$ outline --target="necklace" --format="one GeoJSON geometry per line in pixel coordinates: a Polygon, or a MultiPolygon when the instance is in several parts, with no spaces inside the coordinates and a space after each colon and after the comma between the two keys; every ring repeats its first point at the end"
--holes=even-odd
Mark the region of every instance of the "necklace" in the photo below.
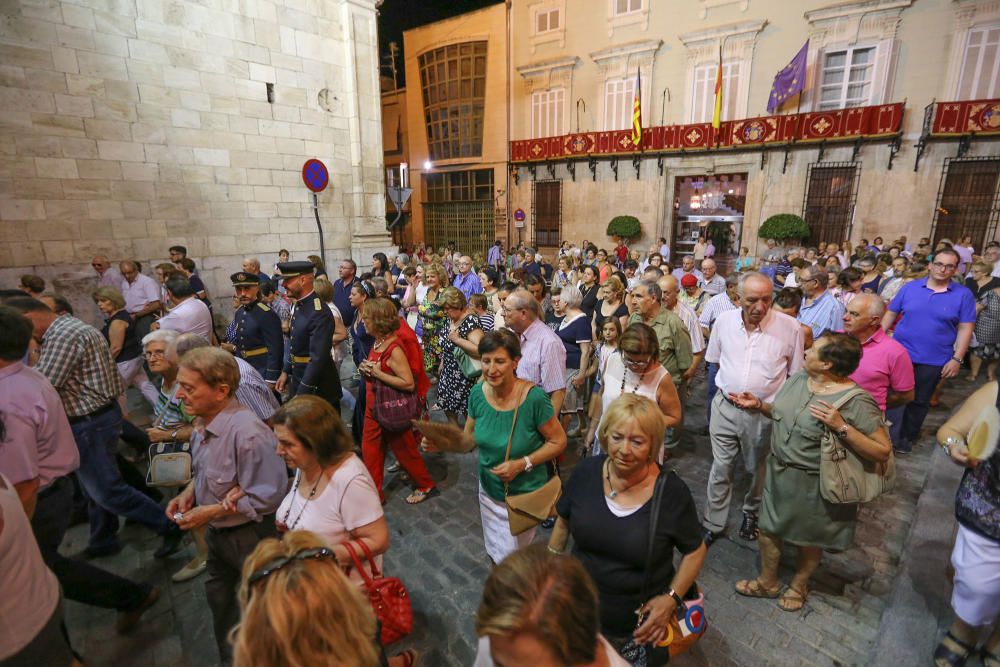
{"type": "Polygon", "coordinates": [[[811,378],[807,378],[807,387],[812,394],[828,390],[840,383],[834,382],[819,383],[811,378]],[[811,388],[816,386],[816,389],[811,388]]]}
{"type": "Polygon", "coordinates": [[[381,349],[386,340],[386,338],[381,338],[383,339],[376,339],[374,344],[374,348],[377,349],[381,349]]]}
{"type": "MultiPolygon", "coordinates": [[[[620,390],[620,395],[625,393],[626,378],[630,370],[627,366],[624,366],[624,370],[620,390]]],[[[632,390],[632,394],[636,394],[639,388],[642,383],[646,371],[645,370],[639,375],[635,385],[632,390]]],[[[624,356],[622,356],[623,360],[623,366],[624,364],[624,356]]]]}
{"type": "Polygon", "coordinates": [[[322,470],[308,496],[302,505],[298,514],[293,522],[289,525],[288,520],[294,502],[294,498],[298,497],[297,492],[302,475],[301,473],[296,475],[292,490],[292,499],[286,509],[282,522],[286,526],[288,531],[294,530],[301,518],[309,502],[312,500],[316,493],[323,476],[324,471],[322,470]]]}
{"type": "MultiPolygon", "coordinates": [[[[608,497],[613,500],[619,495],[619,491],[615,490],[610,477],[610,460],[605,460],[605,478],[608,484],[610,490],[608,497]]],[[[634,484],[625,487],[620,491],[623,493],[627,492],[628,490],[641,484],[645,480],[648,475],[644,475],[643,478],[634,484]]],[[[647,473],[648,471],[648,465],[647,467],[647,473]]]]}

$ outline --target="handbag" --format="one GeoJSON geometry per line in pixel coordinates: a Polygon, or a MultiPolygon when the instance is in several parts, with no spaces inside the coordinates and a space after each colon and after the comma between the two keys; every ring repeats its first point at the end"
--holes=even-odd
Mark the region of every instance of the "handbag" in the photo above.
{"type": "Polygon", "coordinates": [[[364,589],[376,617],[381,624],[380,642],[384,645],[389,645],[405,637],[413,630],[413,614],[410,597],[405,586],[399,578],[383,576],[374,561],[371,551],[363,541],[358,539],[357,543],[367,557],[371,572],[366,571],[357,554],[351,541],[346,542],[345,546],[364,582],[364,589]]]}
{"type": "MultiPolygon", "coordinates": [[[[423,401],[415,391],[403,391],[390,386],[380,381],[375,380],[373,390],[375,401],[373,412],[376,421],[383,430],[391,432],[399,432],[404,431],[412,427],[412,421],[420,417],[423,410],[423,401]]],[[[382,358],[398,344],[394,344],[379,357],[378,363],[381,363],[382,358]]]]}
{"type": "MultiPolygon", "coordinates": [[[[703,636],[707,626],[707,619],[704,608],[704,595],[699,592],[697,584],[693,584],[679,604],[667,627],[664,639],[656,647],[667,648],[671,658],[688,651],[703,636]]],[[[669,473],[660,473],[654,486],[650,516],[649,536],[644,577],[642,588],[642,599],[649,599],[649,591],[653,560],[656,531],[666,477],[669,473]]],[[[637,622],[637,629],[645,620],[645,616],[640,615],[637,622]]]]}
{"type": "MultiPolygon", "coordinates": [[[[895,461],[892,452],[887,462],[882,463],[868,460],[861,457],[850,447],[845,445],[831,429],[825,426],[820,445],[821,450],[819,483],[822,497],[828,502],[835,504],[855,504],[869,502],[892,490],[895,483],[895,461]]],[[[855,387],[831,405],[838,410],[853,398],[866,392],[859,387],[855,387]]]]}
{"type": "Polygon", "coordinates": [[[482,374],[482,364],[480,360],[472,358],[468,353],[457,345],[453,344],[452,355],[456,362],[463,376],[470,380],[478,380],[482,374]]]}
{"type": "MultiPolygon", "coordinates": [[[[555,505],[561,496],[562,490],[561,479],[557,473],[552,475],[543,486],[533,491],[513,495],[509,494],[509,484],[504,484],[505,502],[508,512],[508,521],[511,534],[516,536],[533,528],[555,514],[555,505]]],[[[514,431],[516,425],[519,408],[525,392],[522,392],[515,407],[510,434],[508,440],[504,462],[509,461],[514,431]]]]}
{"type": "Polygon", "coordinates": [[[165,487],[177,487],[187,485],[192,480],[192,458],[189,442],[169,441],[154,443],[148,448],[149,464],[146,475],[146,486],[165,487]]]}

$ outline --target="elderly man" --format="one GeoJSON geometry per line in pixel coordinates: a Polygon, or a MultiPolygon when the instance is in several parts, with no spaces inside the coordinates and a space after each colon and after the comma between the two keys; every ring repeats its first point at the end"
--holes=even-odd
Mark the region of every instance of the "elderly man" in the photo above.
{"type": "Polygon", "coordinates": [[[276,536],[274,513],[287,491],[287,475],[285,465],[275,452],[277,441],[272,431],[252,412],[237,401],[234,395],[239,383],[239,371],[235,360],[230,354],[215,348],[203,348],[190,351],[181,358],[177,379],[179,386],[177,394],[188,413],[198,418],[191,442],[194,458],[193,482],[167,505],[166,515],[185,531],[208,526],[207,541],[208,546],[206,595],[212,615],[216,643],[223,663],[231,662],[231,649],[226,635],[239,619],[237,594],[243,562],[262,539],[276,536]]]}
{"type": "MultiPolygon", "coordinates": [[[[243,405],[249,408],[263,421],[267,423],[280,406],[276,396],[269,385],[255,368],[246,361],[234,356],[240,373],[240,381],[235,393],[236,399],[243,405]]],[[[211,346],[209,341],[203,337],[193,334],[185,334],[178,337],[171,346],[168,354],[175,358],[173,360],[176,364],[188,351],[199,348],[211,346]]]]}
{"type": "Polygon", "coordinates": [[[870,393],[882,411],[904,405],[913,400],[915,383],[912,364],[905,348],[898,342],[884,333],[881,324],[886,305],[879,296],[868,293],[860,293],[846,306],[843,318],[845,332],[858,340],[862,346],[862,356],[858,368],[849,377],[870,393]]]}
{"type": "Polygon", "coordinates": [[[804,297],[798,320],[812,329],[814,340],[818,340],[826,331],[839,331],[842,321],[844,309],[840,302],[829,292],[828,287],[829,276],[825,268],[817,264],[804,267],[800,270],[799,279],[799,287],[803,290],[804,297]]]}
{"type": "Polygon", "coordinates": [[[517,376],[540,386],[550,397],[555,413],[559,414],[566,391],[565,381],[566,349],[558,335],[546,326],[542,318],[541,307],[529,291],[519,288],[510,294],[504,302],[502,308],[506,325],[520,337],[522,355],[517,367],[517,376]]]}
{"type": "Polygon", "coordinates": [[[339,279],[334,282],[334,291],[333,302],[341,314],[345,327],[350,329],[355,317],[355,308],[351,305],[350,296],[351,290],[358,280],[356,276],[357,266],[352,259],[344,259],[339,266],[339,279]]]}
{"type": "Polygon", "coordinates": [[[243,271],[255,275],[260,283],[270,280],[269,276],[261,271],[261,267],[259,259],[256,257],[248,257],[243,260],[242,265],[243,271]]]}
{"type": "Polygon", "coordinates": [[[766,240],[765,247],[762,252],[761,257],[762,264],[772,266],[777,264],[781,259],[784,254],[781,248],[776,247],[776,241],[772,237],[766,240]]]}
{"type": "Polygon", "coordinates": [[[260,283],[254,274],[245,271],[232,274],[230,278],[240,305],[234,316],[234,334],[228,345],[223,346],[240,358],[246,361],[262,375],[266,381],[272,384],[276,382],[283,367],[284,351],[284,337],[282,331],[282,323],[277,313],[262,301],[262,291],[265,286],[271,285],[270,281],[260,283]]]}
{"type": "Polygon", "coordinates": [[[672,275],[680,282],[685,275],[692,275],[698,279],[698,283],[701,284],[703,277],[702,272],[695,267],[695,260],[693,255],[683,255],[681,262],[682,262],[681,266],[672,271],[672,275]]]}
{"type": "Polygon", "coordinates": [[[677,279],[672,276],[665,276],[659,279],[658,284],[662,293],[662,305],[681,319],[689,335],[691,343],[692,363],[682,378],[684,382],[690,383],[697,371],[704,356],[705,348],[704,336],[698,320],[698,317],[693,310],[679,299],[680,290],[677,279]]]}
{"type": "Polygon", "coordinates": [[[662,306],[662,291],[656,282],[643,280],[632,291],[631,316],[627,324],[642,322],[653,328],[657,335],[659,346],[659,361],[670,372],[672,381],[680,390],[685,374],[693,365],[692,345],[690,336],[683,322],[676,314],[662,306]]]}
{"type": "Polygon", "coordinates": [[[70,475],[79,467],[80,459],[71,428],[57,392],[41,373],[20,363],[32,338],[32,322],[13,308],[0,306],[0,329],[4,334],[0,339],[0,411],[3,415],[4,432],[0,434],[0,472],[13,483],[27,515],[44,562],[56,574],[66,598],[85,604],[119,610],[117,630],[123,633],[134,628],[143,612],[156,602],[159,592],[150,585],[136,583],[97,568],[82,560],[67,558],[58,552],[72,515],[73,485],[70,475]]]}
{"type": "Polygon", "coordinates": [[[122,261],[119,266],[123,279],[119,287],[126,303],[126,308],[136,325],[136,332],[139,339],[149,332],[156,313],[162,309],[164,305],[161,301],[160,287],[154,279],[141,273],[136,262],[132,261],[122,261]]]}
{"type": "Polygon", "coordinates": [[[173,305],[167,313],[155,323],[154,328],[174,330],[180,333],[194,333],[208,338],[212,337],[213,325],[211,312],[205,303],[198,299],[187,278],[176,274],[167,279],[165,285],[167,296],[173,305]]]}
{"type": "Polygon", "coordinates": [[[335,323],[332,313],[314,293],[314,265],[307,261],[295,261],[277,264],[288,296],[295,301],[295,309],[291,318],[289,351],[281,374],[274,389],[282,394],[287,384],[290,398],[301,394],[316,394],[328,401],[334,408],[339,409],[342,393],[339,376],[332,359],[331,352],[335,323]]]}
{"type": "Polygon", "coordinates": [[[465,296],[467,300],[473,294],[483,293],[483,287],[477,275],[473,270],[473,261],[471,257],[467,256],[461,256],[457,264],[458,271],[454,279],[453,286],[459,289],[465,296]]]}
{"type": "Polygon", "coordinates": [[[942,249],[935,254],[929,268],[929,276],[911,281],[902,287],[890,304],[882,320],[883,329],[890,330],[897,317],[904,316],[894,330],[894,337],[907,351],[913,364],[915,397],[905,408],[898,440],[894,440],[894,450],[901,454],[909,453],[915,440],[919,437],[921,427],[928,411],[931,397],[938,382],[958,374],[971,340],[976,319],[976,301],[971,291],[952,280],[960,261],[958,253],[950,249],[942,249]]]}
{"type": "Polygon", "coordinates": [[[118,269],[112,266],[106,256],[98,255],[92,259],[92,267],[99,276],[98,287],[112,287],[119,290],[124,277],[118,269]]]}
{"type": "Polygon", "coordinates": [[[743,411],[732,403],[732,397],[748,391],[767,401],[772,400],[788,376],[803,366],[803,345],[802,330],[794,318],[771,309],[773,290],[771,280],[763,274],[755,272],[744,274],[739,288],[740,309],[722,313],[717,319],[710,338],[706,358],[711,363],[720,364],[716,382],[719,389],[713,400],[710,427],[713,461],[709,477],[703,524],[705,528],[705,541],[708,546],[724,533],[732,492],[734,465],[738,454],[742,453],[745,470],[752,475],[751,484],[743,503],[743,519],[739,534],[744,540],[755,540],[758,534],[757,517],[763,488],[765,460],[770,448],[771,421],[762,414],[743,411]]]}
{"type": "Polygon", "coordinates": [[[725,279],[717,273],[717,266],[714,259],[707,258],[703,260],[701,267],[702,275],[702,287],[704,291],[713,296],[721,293],[726,290],[726,283],[725,279]]]}
{"type": "Polygon", "coordinates": [[[80,458],[80,466],[77,477],[89,501],[90,541],[85,553],[93,557],[117,553],[121,548],[116,536],[119,526],[118,515],[126,516],[146,526],[163,537],[163,542],[154,555],[158,558],[164,558],[177,551],[182,535],[164,516],[158,504],[127,484],[122,477],[115,456],[122,420],[118,399],[124,390],[120,374],[111,357],[108,343],[99,331],[70,315],[57,316],[41,302],[26,297],[9,300],[6,304],[21,312],[32,322],[35,340],[41,344],[41,353],[36,369],[49,380],[58,393],[69,420],[80,458]]]}

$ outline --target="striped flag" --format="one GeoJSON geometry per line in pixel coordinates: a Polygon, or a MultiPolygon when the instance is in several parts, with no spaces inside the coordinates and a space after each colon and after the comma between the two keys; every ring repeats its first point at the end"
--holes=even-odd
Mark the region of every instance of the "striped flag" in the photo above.
{"type": "Polygon", "coordinates": [[[637,75],[633,103],[632,126],[632,144],[638,148],[641,144],[642,132],[641,109],[641,73],[637,68],[637,75]]]}
{"type": "Polygon", "coordinates": [[[721,125],[722,101],[723,73],[722,48],[720,43],[719,52],[719,59],[715,87],[714,109],[712,119],[712,127],[718,130],[721,125]]]}

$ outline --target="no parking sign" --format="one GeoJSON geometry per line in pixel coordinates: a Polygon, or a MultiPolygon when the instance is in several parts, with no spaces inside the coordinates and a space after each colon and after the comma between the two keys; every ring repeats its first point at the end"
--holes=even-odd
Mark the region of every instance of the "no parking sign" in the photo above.
{"type": "Polygon", "coordinates": [[[302,170],[302,175],[303,181],[307,188],[316,193],[323,191],[329,185],[329,173],[324,163],[317,159],[309,159],[304,164],[302,170]]]}

